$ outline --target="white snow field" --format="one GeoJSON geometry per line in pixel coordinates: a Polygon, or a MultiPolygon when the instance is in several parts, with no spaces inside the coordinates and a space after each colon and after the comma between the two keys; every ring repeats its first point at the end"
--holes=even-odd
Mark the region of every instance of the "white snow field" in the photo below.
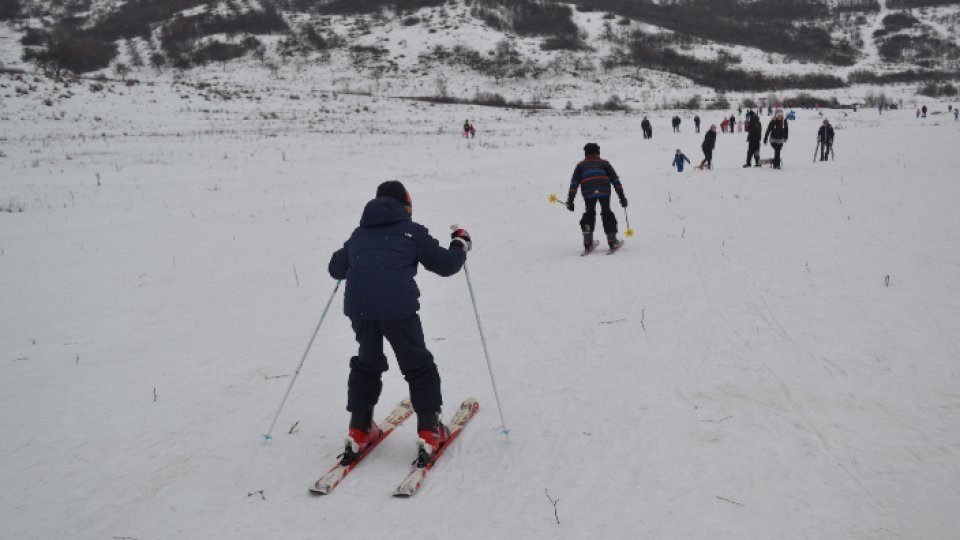
{"type": "MultiPolygon", "coordinates": [[[[912,111],[824,111],[837,127],[836,161],[811,162],[819,116],[801,110],[784,151],[785,169],[743,168],[745,134],[719,134],[714,170],[677,172],[668,166],[678,146],[696,163],[702,158],[688,111],[679,135],[667,128],[674,111],[647,111],[656,122],[653,140],[640,139],[640,114],[569,114],[427,104],[393,99],[257,90],[260,99],[207,100],[192,87],[110,85],[102,93],[74,87],[75,98],[46,107],[31,96],[3,100],[0,183],[0,537],[12,539],[638,538],[651,539],[956,539],[960,531],[960,157],[956,150],[960,126],[935,102],[929,119],[915,119],[912,111]],[[327,497],[310,496],[306,488],[337,459],[347,427],[346,380],[355,343],[338,294],[267,445],[262,440],[334,285],[326,266],[382,180],[403,180],[414,200],[414,217],[445,242],[455,222],[475,237],[468,265],[510,436],[504,437],[464,275],[442,278],[421,271],[422,320],[443,379],[448,416],[467,395],[478,398],[482,409],[411,500],[390,497],[415,457],[413,420],[408,421],[327,497]],[[581,259],[578,217],[547,197],[564,194],[585,142],[595,141],[623,178],[633,235],[614,257],[598,252],[581,259]],[[458,131],[465,118],[474,121],[480,136],[467,142],[458,131]]],[[[386,375],[378,418],[407,394],[395,365],[386,375]]],[[[719,123],[722,112],[700,112],[706,124],[719,123]]]]}

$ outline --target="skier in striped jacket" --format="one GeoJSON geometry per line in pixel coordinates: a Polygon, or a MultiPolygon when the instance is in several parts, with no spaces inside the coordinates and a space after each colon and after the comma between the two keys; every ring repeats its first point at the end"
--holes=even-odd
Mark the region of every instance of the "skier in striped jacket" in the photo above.
{"type": "Polygon", "coordinates": [[[601,219],[610,249],[618,248],[620,241],[617,237],[617,220],[610,208],[611,193],[615,191],[623,208],[628,204],[619,178],[611,164],[600,157],[599,144],[589,143],[584,146],[585,159],[577,164],[571,179],[566,206],[570,212],[574,211],[574,199],[579,188],[586,207],[580,222],[585,251],[593,248],[593,234],[596,222],[596,207],[599,202],[601,209],[601,219]]]}

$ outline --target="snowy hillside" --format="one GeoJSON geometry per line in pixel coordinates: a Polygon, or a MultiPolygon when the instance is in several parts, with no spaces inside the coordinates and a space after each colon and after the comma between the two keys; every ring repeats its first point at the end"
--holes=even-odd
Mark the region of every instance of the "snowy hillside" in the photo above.
{"type": "MultiPolygon", "coordinates": [[[[250,84],[65,84],[7,74],[0,82],[0,431],[0,537],[23,539],[386,538],[953,539],[960,528],[960,370],[960,250],[956,143],[960,125],[931,99],[927,119],[908,111],[824,111],[837,128],[836,161],[811,163],[820,116],[801,110],[784,151],[785,169],[743,168],[744,134],[720,134],[712,171],[669,169],[676,147],[698,162],[700,140],[686,111],[679,135],[666,127],[674,111],[646,110],[654,122],[654,139],[639,138],[639,113],[531,112],[333,93],[307,76],[268,82],[237,70],[250,84]],[[419,275],[425,335],[441,370],[448,413],[466,395],[479,399],[480,412],[411,500],[389,497],[415,456],[412,421],[400,428],[329,497],[311,497],[306,489],[336,458],[346,431],[345,384],[355,344],[338,294],[282,414],[271,445],[262,440],[333,286],[326,269],[330,255],[347,238],[379,182],[393,177],[406,182],[414,201],[414,217],[442,239],[457,222],[475,237],[469,267],[511,436],[503,437],[464,276],[419,275]],[[633,236],[617,255],[579,257],[578,215],[547,199],[563,192],[587,141],[596,141],[623,178],[633,236]],[[464,141],[458,129],[466,118],[478,127],[478,138],[464,141]]],[[[378,417],[407,393],[395,366],[387,373],[378,417]]],[[[727,111],[699,111],[707,126],[727,111]]]]}
{"type": "Polygon", "coordinates": [[[910,96],[927,84],[926,95],[956,95],[957,67],[960,63],[960,9],[957,4],[918,0],[860,1],[774,0],[693,2],[584,0],[575,4],[510,0],[312,2],[274,0],[94,2],[78,0],[70,2],[23,1],[17,16],[0,33],[5,48],[0,67],[64,74],[73,71],[115,78],[164,81],[174,77],[192,81],[222,79],[232,73],[257,72],[268,78],[308,77],[322,82],[323,88],[391,96],[428,96],[470,99],[479,93],[499,93],[511,100],[544,101],[561,108],[569,101],[577,108],[617,96],[627,107],[673,106],[685,96],[699,95],[703,105],[718,99],[765,101],[770,93],[814,92],[821,101],[860,102],[879,87],[898,82],[910,96]]]}

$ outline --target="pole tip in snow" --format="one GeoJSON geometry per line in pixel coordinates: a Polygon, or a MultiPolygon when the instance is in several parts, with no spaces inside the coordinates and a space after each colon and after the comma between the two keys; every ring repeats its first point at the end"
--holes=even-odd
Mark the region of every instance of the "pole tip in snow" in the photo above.
{"type": "Polygon", "coordinates": [[[549,202],[553,203],[557,203],[559,200],[556,194],[550,194],[549,197],[549,202]]]}
{"type": "Polygon", "coordinates": [[[263,437],[266,443],[272,440],[272,436],[269,434],[263,434],[263,437]]]}
{"type": "Polygon", "coordinates": [[[628,229],[624,232],[627,237],[631,237],[635,234],[634,233],[633,229],[628,229]]]}

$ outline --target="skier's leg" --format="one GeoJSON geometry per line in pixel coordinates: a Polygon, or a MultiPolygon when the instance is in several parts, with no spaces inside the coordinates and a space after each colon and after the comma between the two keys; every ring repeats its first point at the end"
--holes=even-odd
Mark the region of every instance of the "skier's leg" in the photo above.
{"type": "Polygon", "coordinates": [[[774,150],[773,167],[779,169],[781,160],[780,159],[780,154],[782,147],[782,143],[770,143],[774,150]]]}
{"type": "Polygon", "coordinates": [[[396,356],[398,365],[408,384],[412,405],[418,416],[418,424],[421,420],[426,424],[433,425],[442,406],[441,381],[433,356],[426,347],[421,322],[418,314],[403,319],[380,322],[383,333],[393,349],[396,356]]]}
{"type": "Polygon", "coordinates": [[[604,232],[611,247],[615,245],[617,240],[616,235],[618,231],[618,225],[616,217],[610,208],[611,202],[611,197],[603,197],[599,199],[601,207],[601,216],[604,232]]]}
{"type": "Polygon", "coordinates": [[[585,199],[585,211],[580,221],[581,230],[583,234],[585,247],[592,246],[593,233],[595,229],[596,219],[596,207],[598,199],[594,197],[585,199]]]}
{"type": "Polygon", "coordinates": [[[383,352],[383,335],[376,321],[358,321],[351,321],[359,347],[358,355],[351,358],[348,382],[348,394],[347,411],[361,415],[368,412],[372,415],[372,410],[377,403],[382,389],[382,373],[388,370],[387,360],[383,352]]]}

